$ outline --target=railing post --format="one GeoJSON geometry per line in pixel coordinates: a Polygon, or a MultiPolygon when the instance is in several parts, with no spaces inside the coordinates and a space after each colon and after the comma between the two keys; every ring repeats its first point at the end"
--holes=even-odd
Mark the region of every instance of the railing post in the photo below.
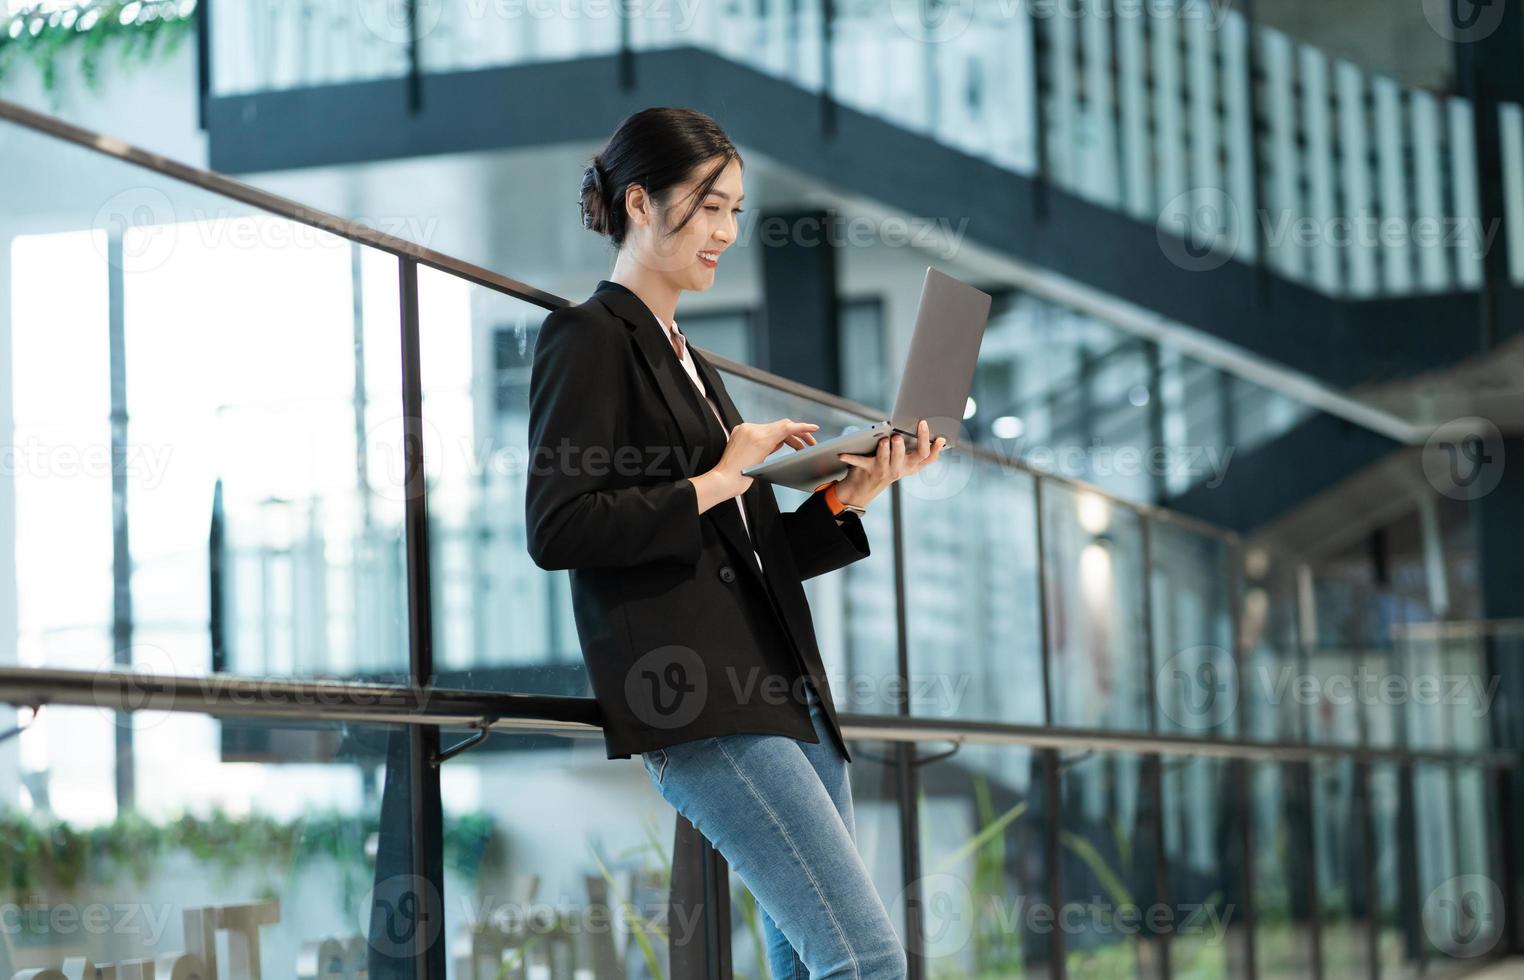
{"type": "MultiPolygon", "coordinates": [[[[432,688],[434,666],[432,651],[431,578],[423,430],[418,271],[417,259],[399,256],[404,463],[405,541],[409,627],[409,679],[414,691],[422,692],[432,688]]],[[[413,900],[414,961],[418,980],[436,980],[445,976],[447,941],[443,919],[443,839],[440,770],[431,764],[440,742],[438,726],[414,726],[408,740],[409,797],[412,885],[401,893],[413,900]]]]}

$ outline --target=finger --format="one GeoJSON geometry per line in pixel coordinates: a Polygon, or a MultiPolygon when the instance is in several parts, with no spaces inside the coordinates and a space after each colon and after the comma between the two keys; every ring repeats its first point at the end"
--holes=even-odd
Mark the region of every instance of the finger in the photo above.
{"type": "Polygon", "coordinates": [[[917,448],[917,453],[922,460],[926,460],[930,457],[932,450],[929,425],[923,418],[918,425],[917,448]]]}
{"type": "Polygon", "coordinates": [[[868,458],[852,454],[838,453],[838,459],[843,462],[851,466],[859,468],[867,468],[868,464],[863,461],[868,458]]]}

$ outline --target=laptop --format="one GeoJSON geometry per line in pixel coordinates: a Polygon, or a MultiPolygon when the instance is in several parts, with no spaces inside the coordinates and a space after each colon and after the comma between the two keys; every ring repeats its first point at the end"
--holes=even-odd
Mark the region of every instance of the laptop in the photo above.
{"type": "Polygon", "coordinates": [[[766,461],[742,470],[743,475],[809,492],[824,482],[844,477],[852,467],[837,458],[837,454],[873,455],[880,438],[903,433],[907,452],[915,449],[918,422],[926,419],[932,439],[947,437],[944,451],[955,445],[972,384],[978,354],[993,297],[933,267],[926,268],[913,336],[891,417],[801,449],[786,448],[766,461]]]}

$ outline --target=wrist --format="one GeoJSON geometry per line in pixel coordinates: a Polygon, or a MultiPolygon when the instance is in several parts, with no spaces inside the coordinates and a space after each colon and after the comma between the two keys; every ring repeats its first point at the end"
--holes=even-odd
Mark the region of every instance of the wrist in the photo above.
{"type": "Polygon", "coordinates": [[[843,513],[847,509],[864,510],[870,500],[856,487],[843,480],[839,480],[834,483],[832,490],[835,497],[843,507],[843,513]]]}

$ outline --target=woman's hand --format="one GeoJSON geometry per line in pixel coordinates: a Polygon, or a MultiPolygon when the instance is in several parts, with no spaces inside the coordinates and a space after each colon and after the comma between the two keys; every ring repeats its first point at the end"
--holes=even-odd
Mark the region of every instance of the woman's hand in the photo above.
{"type": "Polygon", "coordinates": [[[906,453],[904,436],[896,433],[889,437],[879,438],[875,455],[838,454],[839,459],[853,467],[852,471],[837,483],[836,494],[841,502],[864,507],[894,481],[913,474],[937,461],[947,441],[945,437],[938,437],[932,444],[928,421],[921,419],[917,428],[917,450],[913,453],[906,453]]]}
{"type": "Polygon", "coordinates": [[[714,474],[727,496],[738,496],[749,488],[754,478],[741,475],[742,470],[760,463],[779,448],[786,444],[798,449],[815,442],[813,431],[819,428],[818,424],[801,422],[785,418],[767,423],[740,422],[732,431],[720,461],[705,477],[714,474]]]}

